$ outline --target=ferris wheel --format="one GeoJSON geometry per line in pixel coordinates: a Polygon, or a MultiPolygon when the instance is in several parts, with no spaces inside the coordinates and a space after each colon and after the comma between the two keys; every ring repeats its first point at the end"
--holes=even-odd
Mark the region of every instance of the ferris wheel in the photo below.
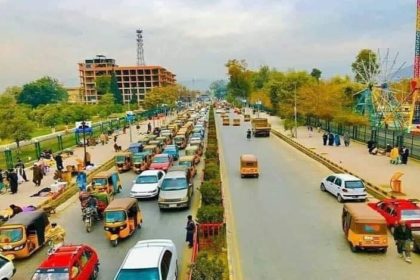
{"type": "Polygon", "coordinates": [[[370,52],[367,61],[362,61],[358,63],[356,72],[366,87],[362,90],[355,94],[357,101],[355,108],[356,112],[368,117],[372,127],[386,127],[393,130],[404,131],[408,130],[411,125],[411,107],[407,100],[411,93],[405,89],[399,89],[394,87],[390,88],[390,82],[395,81],[401,69],[405,66],[405,62],[401,64],[397,63],[399,54],[391,55],[388,48],[383,56],[379,49],[374,57],[370,52]]]}

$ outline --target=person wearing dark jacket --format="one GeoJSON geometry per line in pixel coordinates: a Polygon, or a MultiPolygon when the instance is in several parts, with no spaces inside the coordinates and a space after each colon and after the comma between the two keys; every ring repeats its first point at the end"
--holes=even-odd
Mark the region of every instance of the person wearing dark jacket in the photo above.
{"type": "Polygon", "coordinates": [[[326,146],[327,144],[328,138],[328,134],[325,132],[322,137],[323,141],[323,145],[326,146]]]}
{"type": "Polygon", "coordinates": [[[329,146],[333,146],[334,144],[334,135],[330,132],[329,131],[328,138],[328,144],[329,146]]]}
{"type": "Polygon", "coordinates": [[[403,256],[405,260],[405,261],[411,263],[411,240],[413,239],[411,230],[410,228],[406,226],[406,222],[403,220],[401,220],[400,223],[395,226],[393,235],[396,243],[398,253],[402,259],[403,256]]]}
{"type": "Polygon", "coordinates": [[[8,179],[10,186],[11,192],[12,194],[16,194],[18,189],[18,176],[14,169],[10,169],[8,175],[8,179]]]}
{"type": "Polygon", "coordinates": [[[59,152],[55,157],[54,159],[56,163],[57,169],[57,170],[62,171],[64,169],[62,156],[61,155],[59,152]]]}
{"type": "Polygon", "coordinates": [[[195,228],[195,224],[193,220],[191,215],[188,215],[187,219],[186,231],[187,229],[186,238],[186,242],[188,242],[190,248],[193,247],[193,243],[195,228]]]}
{"type": "Polygon", "coordinates": [[[404,145],[401,152],[401,163],[403,164],[407,164],[409,153],[408,147],[407,149],[404,145]]]}
{"type": "Polygon", "coordinates": [[[22,177],[25,182],[28,182],[25,170],[25,166],[21,159],[18,158],[18,161],[16,165],[15,166],[15,167],[17,171],[22,177]]]}

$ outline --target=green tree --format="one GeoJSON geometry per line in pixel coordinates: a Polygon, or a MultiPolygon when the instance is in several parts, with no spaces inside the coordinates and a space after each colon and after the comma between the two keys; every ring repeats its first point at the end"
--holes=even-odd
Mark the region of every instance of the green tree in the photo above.
{"type": "Polygon", "coordinates": [[[247,99],[250,93],[251,89],[251,80],[252,72],[247,70],[247,65],[245,60],[238,60],[234,59],[228,61],[225,65],[228,69],[229,81],[227,87],[229,92],[233,97],[238,98],[247,99]]]}
{"type": "Polygon", "coordinates": [[[14,139],[19,151],[20,146],[20,142],[24,140],[28,140],[31,138],[31,134],[33,130],[34,125],[28,120],[28,116],[22,111],[17,108],[17,106],[9,106],[6,108],[0,108],[0,118],[7,121],[0,122],[0,138],[5,139],[14,139]]]}
{"type": "Polygon", "coordinates": [[[359,82],[367,84],[367,83],[371,82],[372,75],[376,75],[379,70],[379,65],[377,60],[377,56],[372,50],[368,49],[362,49],[358,54],[355,61],[351,65],[353,73],[355,74],[355,81],[359,82]]]}
{"type": "Polygon", "coordinates": [[[115,109],[115,101],[114,96],[110,93],[105,93],[101,98],[98,105],[99,109],[99,113],[98,111],[100,117],[106,117],[114,113],[115,109]]]}
{"type": "Polygon", "coordinates": [[[211,93],[218,99],[223,99],[225,96],[227,92],[227,84],[225,80],[219,80],[212,82],[209,87],[211,93]]]}
{"type": "Polygon", "coordinates": [[[146,94],[143,104],[143,107],[148,110],[151,109],[155,109],[159,108],[162,104],[166,104],[169,107],[174,107],[176,101],[180,99],[181,94],[186,94],[183,88],[178,86],[166,86],[164,87],[156,87],[146,94]]]}
{"type": "Polygon", "coordinates": [[[280,100],[281,87],[281,83],[277,81],[273,81],[269,86],[269,97],[272,107],[273,113],[276,114],[277,114],[279,106],[280,100]]]}
{"type": "Polygon", "coordinates": [[[261,89],[268,83],[270,76],[270,68],[266,65],[264,65],[260,67],[259,71],[254,74],[253,77],[253,86],[255,90],[257,90],[261,89]]]}
{"type": "Polygon", "coordinates": [[[40,105],[45,104],[58,103],[63,101],[67,101],[68,96],[67,92],[58,82],[58,81],[50,77],[44,77],[40,79],[30,83],[24,85],[22,91],[18,97],[18,103],[28,104],[32,107],[36,107],[40,105]]]}
{"type": "Polygon", "coordinates": [[[109,75],[102,75],[104,76],[100,76],[96,77],[95,82],[95,88],[98,94],[102,96],[103,95],[111,92],[111,76],[109,75]]]}
{"type": "Polygon", "coordinates": [[[110,91],[113,95],[114,97],[115,103],[119,104],[123,104],[123,97],[121,92],[118,86],[118,84],[116,76],[114,72],[113,72],[111,76],[110,87],[110,91]]]}
{"type": "Polygon", "coordinates": [[[13,86],[11,87],[7,87],[3,93],[1,94],[4,96],[9,96],[13,98],[15,100],[12,102],[16,103],[22,91],[22,87],[17,86],[13,86]]]}
{"type": "Polygon", "coordinates": [[[316,68],[313,68],[310,74],[313,77],[318,81],[316,82],[319,82],[322,72],[322,71],[316,68]]]}

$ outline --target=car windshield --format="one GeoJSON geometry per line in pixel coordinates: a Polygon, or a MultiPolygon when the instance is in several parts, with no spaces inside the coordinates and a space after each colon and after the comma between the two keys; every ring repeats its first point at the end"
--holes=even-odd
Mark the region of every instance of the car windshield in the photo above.
{"type": "Polygon", "coordinates": [[[107,179],[105,178],[94,178],[93,181],[94,185],[97,186],[103,186],[107,184],[107,179]]]}
{"type": "Polygon", "coordinates": [[[156,157],[153,159],[153,163],[165,163],[169,161],[167,156],[163,157],[156,157]]]}
{"type": "Polygon", "coordinates": [[[172,190],[179,190],[187,188],[187,182],[186,178],[165,178],[162,183],[161,190],[169,191],[172,190]]]}
{"type": "Polygon", "coordinates": [[[23,232],[22,228],[1,228],[0,231],[0,243],[6,243],[17,242],[23,239],[23,232]]]}
{"type": "Polygon", "coordinates": [[[189,161],[180,161],[179,164],[181,166],[191,167],[191,162],[189,161]]]}
{"type": "Polygon", "coordinates": [[[406,210],[401,210],[401,220],[420,220],[420,209],[408,209],[406,210]]]}
{"type": "Polygon", "coordinates": [[[69,278],[69,273],[67,268],[63,269],[63,268],[59,269],[38,269],[35,273],[32,278],[32,280],[68,280],[69,278]]]}
{"type": "Polygon", "coordinates": [[[159,272],[157,268],[146,268],[144,269],[121,269],[118,274],[116,278],[118,280],[135,280],[139,279],[144,280],[159,280],[159,272]]]}
{"type": "Polygon", "coordinates": [[[145,184],[156,183],[157,181],[157,177],[153,175],[148,175],[150,176],[141,176],[137,177],[136,182],[136,184],[145,184]]]}
{"type": "Polygon", "coordinates": [[[345,188],[352,189],[360,188],[364,188],[364,185],[362,181],[360,180],[356,180],[354,181],[345,181],[345,188]]]}
{"type": "Polygon", "coordinates": [[[126,213],[123,211],[105,211],[105,223],[115,223],[125,221],[126,217],[126,213]]]}

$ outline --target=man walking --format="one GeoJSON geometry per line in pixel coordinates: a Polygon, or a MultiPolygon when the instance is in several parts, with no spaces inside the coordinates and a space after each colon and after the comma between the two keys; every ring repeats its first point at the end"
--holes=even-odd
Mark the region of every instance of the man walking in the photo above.
{"type": "Polygon", "coordinates": [[[40,166],[39,166],[35,163],[34,162],[33,171],[33,181],[36,187],[40,186],[43,176],[43,171],[42,171],[40,166]]]}
{"type": "Polygon", "coordinates": [[[405,261],[409,263],[411,263],[411,246],[412,234],[411,229],[407,227],[405,221],[401,219],[400,223],[395,226],[394,231],[394,240],[396,241],[397,249],[398,253],[401,258],[404,257],[405,261]]]}
{"type": "Polygon", "coordinates": [[[187,231],[186,236],[186,242],[190,243],[188,244],[189,248],[192,248],[193,246],[193,241],[195,229],[195,224],[193,220],[191,215],[188,215],[187,220],[188,218],[187,222],[186,231],[187,231]]]}
{"type": "Polygon", "coordinates": [[[12,194],[16,194],[18,189],[18,176],[14,169],[10,169],[8,175],[8,179],[10,186],[11,192],[12,194]]]}
{"type": "Polygon", "coordinates": [[[407,147],[403,146],[401,154],[401,163],[403,164],[407,164],[409,153],[409,151],[407,147]]]}
{"type": "Polygon", "coordinates": [[[57,169],[57,170],[62,171],[64,169],[62,156],[61,155],[59,152],[55,157],[55,159],[54,157],[56,163],[57,169]]]}
{"type": "Polygon", "coordinates": [[[348,147],[350,143],[350,137],[348,133],[349,132],[345,132],[343,137],[344,141],[345,147],[348,147]]]}
{"type": "Polygon", "coordinates": [[[18,174],[20,175],[25,182],[28,182],[25,170],[25,168],[24,164],[20,158],[18,158],[17,164],[15,166],[16,169],[18,174]]]}
{"type": "Polygon", "coordinates": [[[328,139],[328,135],[327,132],[324,132],[323,136],[322,137],[323,141],[323,145],[326,146],[327,144],[328,139]]]}

